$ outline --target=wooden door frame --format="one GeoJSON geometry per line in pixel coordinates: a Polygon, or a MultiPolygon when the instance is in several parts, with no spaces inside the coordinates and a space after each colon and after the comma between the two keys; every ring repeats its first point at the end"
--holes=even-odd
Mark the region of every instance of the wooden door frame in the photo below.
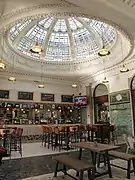
{"type": "Polygon", "coordinates": [[[95,93],[95,92],[98,86],[103,85],[105,86],[108,92],[107,94],[108,96],[108,103],[109,101],[109,90],[107,86],[103,83],[100,83],[96,85],[93,92],[93,96],[94,108],[94,123],[96,123],[97,119],[96,109],[96,105],[95,98],[96,100],[95,93]]]}
{"type": "Polygon", "coordinates": [[[135,77],[135,75],[131,78],[130,83],[130,92],[131,102],[132,116],[132,121],[133,129],[132,127],[133,131],[133,135],[135,135],[135,115],[133,101],[133,93],[132,84],[133,80],[135,77]]]}

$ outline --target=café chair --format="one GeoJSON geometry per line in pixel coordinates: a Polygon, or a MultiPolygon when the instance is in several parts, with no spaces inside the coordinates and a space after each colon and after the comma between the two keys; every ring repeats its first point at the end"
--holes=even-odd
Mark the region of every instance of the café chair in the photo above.
{"type": "Polygon", "coordinates": [[[2,163],[2,159],[3,157],[7,157],[8,156],[6,148],[5,148],[1,146],[0,147],[0,166],[2,163]]]}
{"type": "Polygon", "coordinates": [[[18,151],[20,154],[22,158],[22,140],[23,128],[17,128],[14,132],[10,134],[9,139],[9,147],[10,159],[11,157],[11,152],[14,151],[18,151]]]}
{"type": "Polygon", "coordinates": [[[78,128],[79,139],[80,143],[82,141],[86,141],[87,139],[87,133],[86,126],[84,125],[80,125],[78,128]]]}
{"type": "Polygon", "coordinates": [[[65,146],[67,138],[69,137],[66,136],[67,132],[67,128],[65,127],[55,127],[54,130],[54,134],[55,144],[54,148],[57,148],[58,146],[59,150],[60,152],[61,150],[64,146],[65,146]]]}

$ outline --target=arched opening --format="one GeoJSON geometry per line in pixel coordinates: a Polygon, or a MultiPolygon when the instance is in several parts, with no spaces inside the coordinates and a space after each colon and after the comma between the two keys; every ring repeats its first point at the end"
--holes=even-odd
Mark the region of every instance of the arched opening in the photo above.
{"type": "Polygon", "coordinates": [[[135,75],[132,79],[130,87],[131,91],[131,96],[132,108],[133,122],[133,132],[135,135],[135,75]]]}
{"type": "Polygon", "coordinates": [[[109,120],[109,110],[108,95],[108,89],[106,85],[104,84],[99,84],[95,87],[93,96],[94,98],[94,120],[96,124],[99,121],[108,122],[109,120]]]}

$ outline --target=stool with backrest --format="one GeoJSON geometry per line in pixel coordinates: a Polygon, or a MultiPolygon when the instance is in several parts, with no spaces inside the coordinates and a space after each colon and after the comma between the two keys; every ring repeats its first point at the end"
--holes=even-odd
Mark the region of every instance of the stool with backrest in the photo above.
{"type": "Polygon", "coordinates": [[[49,150],[51,144],[52,151],[53,149],[54,151],[57,143],[57,137],[55,131],[55,127],[50,127],[52,126],[48,127],[47,128],[47,141],[48,148],[49,150]]]}
{"type": "Polygon", "coordinates": [[[79,138],[80,143],[82,141],[86,141],[87,139],[87,133],[86,126],[82,124],[83,125],[80,125],[78,130],[79,138]]]}
{"type": "Polygon", "coordinates": [[[44,126],[42,126],[42,147],[44,143],[44,147],[46,147],[48,140],[49,132],[48,131],[48,127],[44,126]]]}
{"type": "Polygon", "coordinates": [[[133,137],[127,137],[127,139],[129,143],[129,148],[128,153],[130,153],[135,154],[135,141],[133,137]]]}
{"type": "Polygon", "coordinates": [[[23,129],[21,128],[17,128],[15,132],[11,134],[9,138],[10,144],[9,148],[10,154],[10,158],[11,156],[11,152],[14,151],[18,151],[20,154],[22,158],[22,139],[23,129]]]}
{"type": "Polygon", "coordinates": [[[117,128],[116,125],[110,125],[110,127],[111,139],[115,146],[115,144],[118,144],[117,132],[117,128]]]}
{"type": "Polygon", "coordinates": [[[91,141],[94,141],[95,137],[97,140],[97,134],[99,129],[98,128],[96,125],[92,125],[91,130],[91,141]]]}
{"type": "Polygon", "coordinates": [[[1,145],[0,148],[0,166],[2,163],[2,158],[7,156],[7,152],[6,148],[2,147],[1,145]]]}
{"type": "Polygon", "coordinates": [[[61,150],[61,148],[65,145],[66,139],[66,128],[64,127],[58,127],[60,126],[54,128],[55,142],[55,148],[58,147],[59,149],[60,152],[61,150]]]}
{"type": "Polygon", "coordinates": [[[123,134],[123,138],[125,142],[127,147],[126,152],[127,153],[135,154],[135,145],[134,138],[133,137],[129,137],[125,134],[123,134]]]}
{"type": "Polygon", "coordinates": [[[92,125],[91,124],[87,124],[86,126],[87,138],[88,141],[91,141],[91,137],[92,125]]]}
{"type": "Polygon", "coordinates": [[[78,141],[78,131],[79,133],[78,129],[79,130],[78,126],[71,126],[69,129],[69,141],[70,143],[74,143],[78,141]]]}
{"type": "Polygon", "coordinates": [[[43,143],[45,142],[45,131],[46,127],[42,126],[41,125],[42,131],[42,145],[43,147],[43,143]]]}

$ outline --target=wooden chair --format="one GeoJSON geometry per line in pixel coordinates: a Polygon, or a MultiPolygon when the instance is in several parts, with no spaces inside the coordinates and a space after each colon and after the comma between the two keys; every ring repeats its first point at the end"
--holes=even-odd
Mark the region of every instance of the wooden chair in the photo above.
{"type": "Polygon", "coordinates": [[[11,152],[14,151],[19,151],[19,152],[22,158],[22,139],[23,129],[21,128],[17,128],[16,131],[9,136],[9,146],[10,158],[11,156],[11,152]]]}

